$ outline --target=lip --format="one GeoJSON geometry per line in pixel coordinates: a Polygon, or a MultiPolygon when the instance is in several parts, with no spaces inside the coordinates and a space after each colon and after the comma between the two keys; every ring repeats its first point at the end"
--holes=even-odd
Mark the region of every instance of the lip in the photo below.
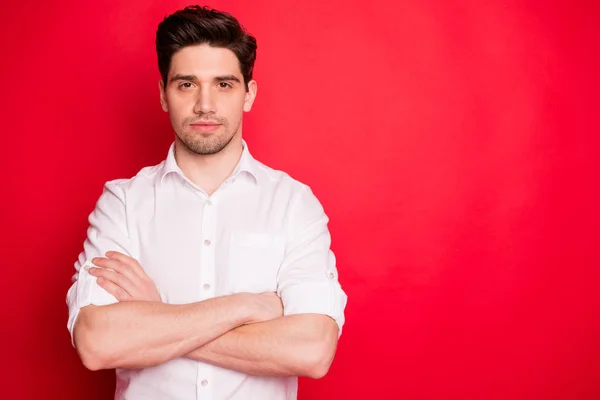
{"type": "Polygon", "coordinates": [[[222,125],[214,122],[207,122],[201,121],[203,122],[198,122],[191,124],[190,125],[192,129],[203,132],[212,132],[218,129],[218,128],[222,125]]]}
{"type": "Polygon", "coordinates": [[[216,125],[220,125],[219,123],[206,121],[200,121],[198,122],[190,124],[192,125],[209,126],[216,125]]]}

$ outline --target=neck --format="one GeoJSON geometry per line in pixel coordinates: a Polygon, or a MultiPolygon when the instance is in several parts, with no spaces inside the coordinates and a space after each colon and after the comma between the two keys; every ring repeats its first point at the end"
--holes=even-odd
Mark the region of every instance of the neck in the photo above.
{"type": "Polygon", "coordinates": [[[243,147],[240,135],[236,135],[228,145],[218,153],[209,155],[201,155],[191,152],[176,136],[175,145],[175,159],[179,167],[183,173],[188,179],[201,188],[210,196],[233,172],[241,157],[243,147]]]}

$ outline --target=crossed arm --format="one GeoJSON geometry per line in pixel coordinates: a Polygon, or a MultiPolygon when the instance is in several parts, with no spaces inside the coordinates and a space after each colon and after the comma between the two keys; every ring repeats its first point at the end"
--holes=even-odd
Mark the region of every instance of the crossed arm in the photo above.
{"type": "Polygon", "coordinates": [[[306,314],[282,316],[281,298],[274,294],[257,294],[243,293],[220,297],[185,305],[162,304],[155,287],[136,260],[121,253],[109,252],[106,258],[94,258],[94,264],[103,268],[91,268],[89,273],[98,279],[98,284],[118,299],[119,303],[103,306],[87,306],[81,310],[74,327],[74,341],[84,365],[93,370],[109,368],[141,368],[156,365],[178,357],[184,357],[251,374],[277,376],[304,376],[319,378],[326,374],[333,359],[337,345],[338,327],[334,320],[326,315],[306,314]]]}
{"type": "Polygon", "coordinates": [[[338,334],[338,328],[335,322],[327,316],[316,314],[303,314],[282,317],[269,321],[239,327],[189,353],[186,357],[225,368],[244,372],[249,374],[275,376],[305,376],[317,379],[323,377],[327,372],[333,360],[337,344],[338,334]]]}
{"type": "Polygon", "coordinates": [[[70,308],[69,324],[75,345],[83,362],[89,369],[124,368],[142,368],[157,365],[178,357],[184,357],[251,374],[266,375],[322,377],[328,370],[337,348],[338,326],[342,326],[346,296],[335,280],[329,280],[335,273],[335,258],[328,253],[330,241],[326,218],[319,203],[308,189],[303,192],[290,218],[289,249],[282,270],[278,295],[241,293],[183,305],[163,304],[154,284],[136,260],[126,255],[132,253],[127,227],[124,188],[117,182],[107,184],[90,219],[88,236],[76,267],[80,273],[67,297],[70,308]],[[101,268],[84,268],[88,261],[101,268]],[[284,317],[282,303],[288,304],[284,317]],[[106,249],[116,250],[105,254],[106,249]]]}

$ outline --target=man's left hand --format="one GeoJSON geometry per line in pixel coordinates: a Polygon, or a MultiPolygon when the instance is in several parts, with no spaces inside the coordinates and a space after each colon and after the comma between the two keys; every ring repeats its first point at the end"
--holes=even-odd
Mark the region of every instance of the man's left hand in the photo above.
{"type": "Polygon", "coordinates": [[[90,268],[89,273],[97,278],[97,283],[115,297],[118,301],[147,301],[162,302],[155,284],[147,275],[138,261],[133,258],[119,252],[110,251],[106,253],[106,258],[98,257],[92,259],[92,263],[101,268],[90,268]]]}

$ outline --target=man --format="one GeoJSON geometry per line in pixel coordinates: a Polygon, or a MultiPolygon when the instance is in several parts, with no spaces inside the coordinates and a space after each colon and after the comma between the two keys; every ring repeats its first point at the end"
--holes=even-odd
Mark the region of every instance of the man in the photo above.
{"type": "Polygon", "coordinates": [[[167,17],[158,26],[156,44],[160,74],[159,86],[162,109],[168,113],[176,137],[165,161],[155,166],[143,168],[135,177],[108,182],[89,219],[88,238],[75,266],[77,272],[66,299],[69,305],[69,327],[74,344],[85,366],[91,370],[117,368],[116,399],[296,399],[298,376],[323,377],[332,362],[343,323],[347,298],[339,283],[325,213],[309,187],[254,160],[242,138],[242,114],[251,110],[258,88],[251,76],[256,55],[256,42],[231,15],[202,7],[188,7],[167,17]]]}

